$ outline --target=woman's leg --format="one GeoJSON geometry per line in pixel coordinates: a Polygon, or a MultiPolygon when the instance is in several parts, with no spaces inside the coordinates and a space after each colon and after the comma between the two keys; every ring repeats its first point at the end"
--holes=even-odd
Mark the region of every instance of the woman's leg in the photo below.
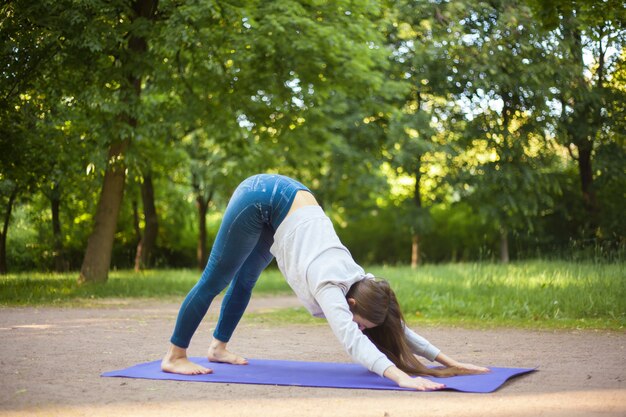
{"type": "MultiPolygon", "coordinates": [[[[254,251],[264,229],[269,226],[272,235],[288,211],[298,190],[308,190],[305,186],[292,179],[276,175],[257,175],[242,182],[233,195],[226,210],[207,265],[201,279],[190,292],[181,306],[174,333],[171,339],[172,344],[168,353],[162,363],[162,370],[169,372],[191,374],[212,372],[210,370],[192,363],[187,359],[186,350],[193,335],[207,311],[214,297],[226,287],[238,273],[243,264],[254,251]]],[[[252,274],[244,274],[243,287],[253,285],[261,270],[252,274]],[[249,279],[256,274],[252,281],[249,279]]],[[[239,291],[235,285],[229,299],[240,300],[239,291]]],[[[226,302],[226,317],[231,316],[230,300],[226,302]]],[[[238,308],[234,303],[232,310],[242,309],[240,303],[238,308]]],[[[251,260],[251,264],[263,265],[251,260]]]]}
{"type": "Polygon", "coordinates": [[[244,182],[234,194],[228,206],[206,267],[199,282],[194,286],[185,299],[180,309],[175,328],[171,340],[172,345],[162,363],[162,370],[169,372],[190,374],[209,373],[208,369],[192,363],[186,358],[186,350],[192,337],[208,309],[214,297],[218,294],[230,283],[253,250],[258,242],[264,227],[264,220],[257,203],[247,192],[244,182]]]}
{"type": "Polygon", "coordinates": [[[219,319],[213,335],[214,338],[209,347],[208,357],[210,361],[238,364],[246,364],[247,360],[226,350],[226,345],[229,341],[245,310],[250,300],[252,291],[261,273],[269,264],[273,258],[269,250],[273,242],[273,233],[269,226],[265,226],[256,246],[250,254],[232,282],[224,297],[219,319]]]}

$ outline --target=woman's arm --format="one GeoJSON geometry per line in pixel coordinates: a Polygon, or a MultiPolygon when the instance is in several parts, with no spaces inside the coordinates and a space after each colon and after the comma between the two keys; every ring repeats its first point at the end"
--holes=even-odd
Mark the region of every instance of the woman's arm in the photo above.
{"type": "Polygon", "coordinates": [[[471,364],[459,362],[449,357],[434,346],[427,340],[414,332],[405,325],[405,334],[408,343],[414,353],[432,361],[435,361],[447,367],[453,367],[480,372],[488,372],[489,369],[471,364]]]}
{"type": "Polygon", "coordinates": [[[419,335],[410,329],[404,323],[404,332],[407,342],[413,353],[423,357],[433,362],[439,354],[441,350],[431,344],[428,340],[419,335]]]}
{"type": "Polygon", "coordinates": [[[444,353],[440,352],[435,359],[435,360],[443,365],[448,367],[452,367],[480,372],[489,372],[489,369],[484,367],[478,366],[472,364],[459,362],[451,358],[444,353]]]}
{"type": "Polygon", "coordinates": [[[326,285],[315,294],[315,298],[321,308],[326,319],[337,339],[354,361],[361,364],[371,371],[383,377],[384,371],[394,364],[359,330],[357,323],[353,322],[353,316],[349,309],[345,296],[341,290],[336,286],[332,285],[326,285]]]}
{"type": "Polygon", "coordinates": [[[415,389],[419,391],[432,390],[437,390],[445,388],[445,385],[438,383],[419,377],[412,377],[407,374],[395,366],[390,366],[384,372],[383,376],[395,382],[399,387],[415,389]]]}

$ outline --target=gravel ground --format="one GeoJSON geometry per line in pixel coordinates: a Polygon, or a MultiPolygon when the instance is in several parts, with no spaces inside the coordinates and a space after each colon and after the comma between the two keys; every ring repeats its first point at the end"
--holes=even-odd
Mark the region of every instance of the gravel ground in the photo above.
{"type": "MultiPolygon", "coordinates": [[[[111,304],[85,308],[0,308],[0,416],[151,416],[221,416],[373,416],[384,417],[409,416],[626,416],[626,334],[622,332],[592,331],[540,331],[509,329],[474,330],[430,327],[414,329],[454,358],[483,365],[515,367],[539,367],[539,371],[511,380],[493,394],[467,394],[445,391],[428,393],[229,384],[204,384],[184,382],[107,378],[98,376],[103,372],[161,358],[166,349],[178,309],[178,304],[149,301],[116,300],[111,304]]],[[[347,362],[348,358],[326,325],[270,325],[248,321],[244,318],[229,346],[232,351],[253,358],[347,362]]],[[[217,309],[214,305],[192,342],[190,356],[204,356],[217,309]]],[[[253,298],[250,311],[299,305],[294,297],[253,298]]]]}

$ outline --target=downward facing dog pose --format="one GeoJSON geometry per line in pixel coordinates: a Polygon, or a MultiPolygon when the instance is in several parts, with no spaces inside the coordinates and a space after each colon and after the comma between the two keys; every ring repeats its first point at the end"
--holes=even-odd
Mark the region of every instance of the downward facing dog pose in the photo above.
{"type": "Polygon", "coordinates": [[[340,242],[331,223],[308,188],[293,179],[281,175],[259,174],[244,180],[236,189],[227,207],[206,267],[199,281],[190,291],[181,306],[169,349],[161,364],[162,371],[183,374],[208,374],[212,370],[189,361],[186,352],[192,337],[216,295],[229,286],[223,299],[220,314],[208,352],[209,361],[245,365],[247,360],[228,351],[226,347],[250,299],[252,289],[261,273],[275,257],[282,273],[302,303],[314,316],[326,318],[333,332],[352,359],[378,374],[394,381],[400,386],[419,390],[442,389],[444,385],[411,375],[449,376],[463,374],[488,372],[487,368],[458,362],[406,327],[395,295],[386,281],[376,279],[355,263],[346,247],[340,242]],[[433,369],[425,367],[415,355],[443,364],[445,368],[433,369]]]}

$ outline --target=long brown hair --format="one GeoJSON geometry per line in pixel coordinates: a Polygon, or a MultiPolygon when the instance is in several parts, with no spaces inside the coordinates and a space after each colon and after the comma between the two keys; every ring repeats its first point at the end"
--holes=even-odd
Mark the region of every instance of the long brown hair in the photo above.
{"type": "Polygon", "coordinates": [[[409,374],[416,375],[425,375],[443,377],[476,373],[476,372],[453,367],[441,368],[428,368],[419,361],[410,349],[404,333],[404,319],[395,294],[386,280],[380,280],[364,279],[352,285],[346,296],[353,299],[357,302],[350,308],[353,314],[357,314],[377,326],[366,330],[362,331],[374,344],[384,354],[400,369],[409,374]]]}

